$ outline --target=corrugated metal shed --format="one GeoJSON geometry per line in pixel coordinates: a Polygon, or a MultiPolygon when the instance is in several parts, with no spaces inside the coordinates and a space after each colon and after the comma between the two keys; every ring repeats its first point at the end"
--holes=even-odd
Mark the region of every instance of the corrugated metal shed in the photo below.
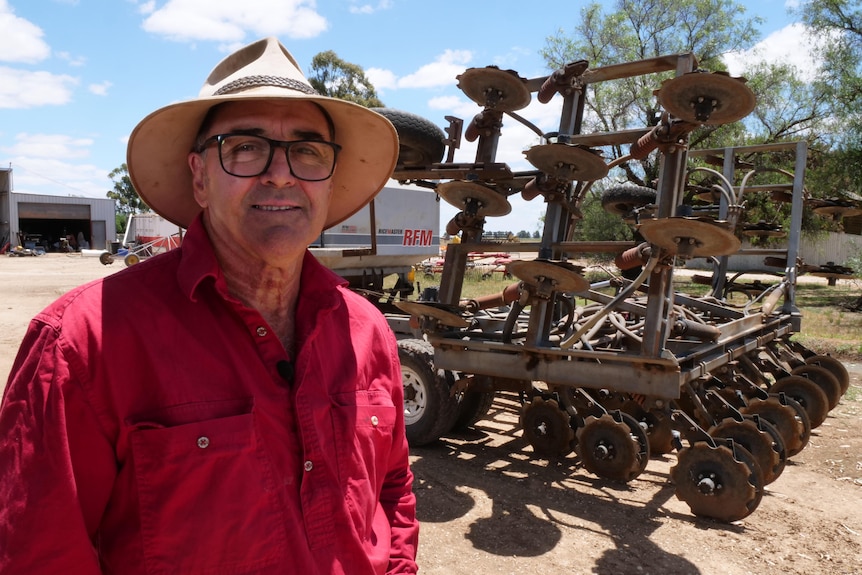
{"type": "Polygon", "coordinates": [[[8,196],[9,200],[9,217],[8,221],[10,241],[20,242],[23,237],[37,236],[36,243],[44,238],[44,245],[49,248],[51,243],[59,239],[61,234],[66,233],[76,236],[80,232],[88,243],[91,249],[109,249],[116,238],[115,203],[110,198],[95,198],[71,196],[57,196],[11,192],[8,196]]]}

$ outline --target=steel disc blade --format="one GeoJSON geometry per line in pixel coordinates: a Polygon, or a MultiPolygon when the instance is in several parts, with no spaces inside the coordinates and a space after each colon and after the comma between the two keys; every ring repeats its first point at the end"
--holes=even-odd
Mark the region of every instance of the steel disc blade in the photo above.
{"type": "Polygon", "coordinates": [[[705,123],[713,125],[720,125],[740,120],[752,112],[756,104],[756,96],[741,78],[734,78],[722,72],[708,73],[695,71],[664,81],[656,94],[662,107],[675,117],[691,123],[705,123]]]}
{"type": "Polygon", "coordinates": [[[671,468],[671,478],[676,488],[676,494],[678,498],[688,504],[693,514],[728,522],[740,520],[753,512],[760,500],[762,486],[757,485],[757,478],[752,476],[752,468],[746,463],[734,457],[733,451],[723,444],[713,448],[705,442],[699,442],[679,452],[677,464],[671,468]]]}
{"type": "Polygon", "coordinates": [[[552,399],[545,400],[540,397],[534,397],[531,402],[524,405],[521,411],[521,424],[525,438],[532,447],[537,455],[552,457],[562,457],[571,452],[575,433],[569,422],[570,416],[552,399]]]}
{"type": "Polygon", "coordinates": [[[589,286],[589,282],[579,273],[578,268],[566,262],[556,262],[548,260],[514,260],[507,265],[507,271],[530,285],[539,286],[545,283],[552,290],[563,292],[580,292],[586,290],[589,286]]]}
{"type": "Polygon", "coordinates": [[[626,482],[635,478],[641,471],[641,462],[639,455],[641,447],[636,439],[632,437],[629,427],[624,423],[617,422],[607,413],[598,418],[591,416],[586,419],[584,426],[577,431],[578,444],[577,451],[585,468],[599,477],[616,481],[626,482]]]}
{"type": "Polygon", "coordinates": [[[510,112],[525,108],[530,103],[531,94],[525,80],[512,70],[502,70],[493,66],[481,68],[471,68],[456,77],[458,81],[458,87],[472,100],[481,106],[505,112],[510,112]]]}
{"type": "Polygon", "coordinates": [[[479,183],[457,180],[439,184],[435,190],[441,198],[451,205],[469,214],[473,214],[480,217],[491,216],[503,216],[511,213],[511,205],[506,198],[492,189],[479,183]]]}
{"type": "Polygon", "coordinates": [[[639,231],[644,238],[652,244],[660,247],[672,254],[686,255],[692,257],[729,255],[738,252],[742,242],[723,223],[696,218],[682,217],[671,217],[658,219],[646,220],[640,224],[639,231]]]}

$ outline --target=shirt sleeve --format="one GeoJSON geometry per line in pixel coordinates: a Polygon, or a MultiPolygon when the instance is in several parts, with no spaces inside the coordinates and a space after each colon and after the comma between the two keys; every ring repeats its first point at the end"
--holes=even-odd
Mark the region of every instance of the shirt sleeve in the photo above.
{"type": "MultiPolygon", "coordinates": [[[[398,409],[389,468],[381,494],[381,504],[389,519],[391,530],[390,558],[387,575],[417,574],[418,567],[415,561],[417,551],[419,526],[415,511],[416,499],[412,489],[413,475],[409,467],[409,448],[405,433],[403,409],[398,409]]],[[[390,358],[390,376],[393,404],[397,406],[403,405],[403,389],[400,365],[394,335],[387,339],[390,358]]]]}
{"type": "Polygon", "coordinates": [[[37,319],[31,323],[16,357],[0,406],[0,572],[7,574],[42,573],[72,573],[83,575],[100,573],[98,555],[94,545],[97,531],[116,473],[116,459],[109,441],[99,426],[80,382],[73,377],[61,340],[59,326],[37,319]]]}

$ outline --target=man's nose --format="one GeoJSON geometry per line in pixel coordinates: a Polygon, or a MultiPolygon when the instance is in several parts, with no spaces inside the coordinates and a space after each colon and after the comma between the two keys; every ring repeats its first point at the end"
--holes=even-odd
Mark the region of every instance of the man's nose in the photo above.
{"type": "Polygon", "coordinates": [[[269,166],[263,176],[265,183],[278,187],[296,184],[296,179],[291,170],[287,155],[288,149],[280,146],[273,150],[273,156],[269,166]]]}

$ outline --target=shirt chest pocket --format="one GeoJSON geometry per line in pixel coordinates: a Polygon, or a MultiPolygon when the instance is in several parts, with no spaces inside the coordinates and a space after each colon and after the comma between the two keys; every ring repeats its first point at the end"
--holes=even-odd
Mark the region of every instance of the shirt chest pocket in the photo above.
{"type": "Polygon", "coordinates": [[[259,442],[252,412],[168,427],[151,424],[138,424],[130,436],[139,498],[142,536],[148,571],[152,573],[251,573],[277,561],[286,546],[280,500],[276,493],[271,467],[259,442]]]}
{"type": "Polygon", "coordinates": [[[334,403],[332,413],[335,450],[339,477],[354,524],[358,532],[366,536],[378,504],[379,495],[389,466],[393,432],[397,419],[397,410],[387,393],[363,392],[339,394],[332,397],[334,403]]]}

